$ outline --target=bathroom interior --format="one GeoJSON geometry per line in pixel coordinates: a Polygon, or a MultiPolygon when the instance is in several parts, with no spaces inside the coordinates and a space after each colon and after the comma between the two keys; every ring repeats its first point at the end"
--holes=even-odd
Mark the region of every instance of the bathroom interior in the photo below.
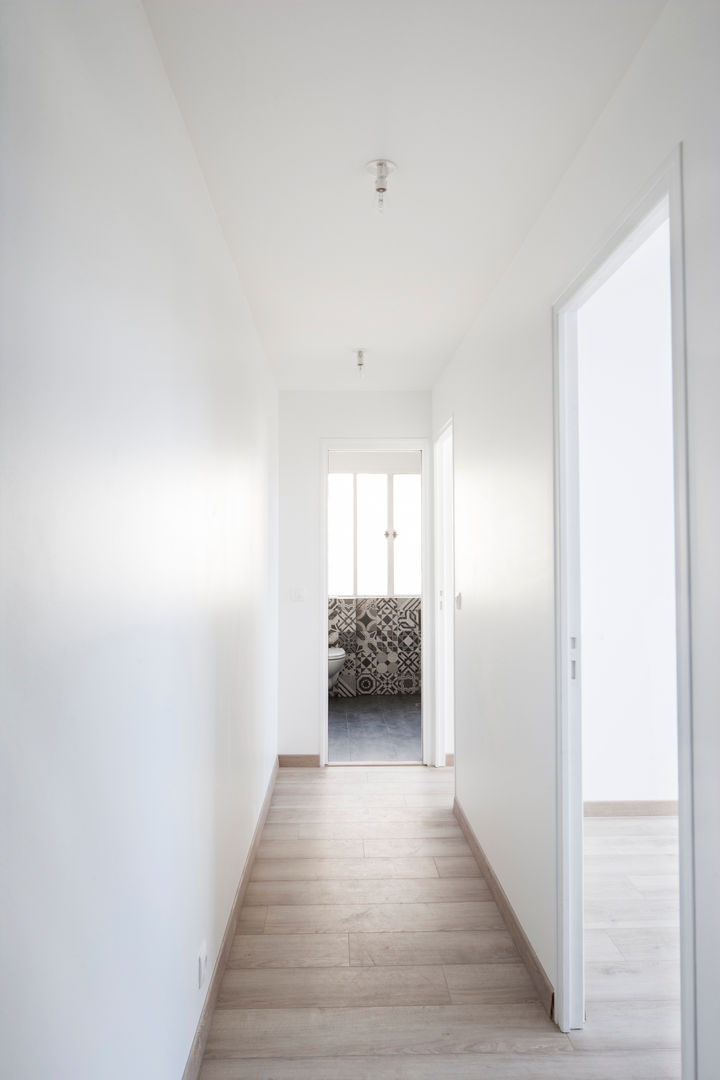
{"type": "Polygon", "coordinates": [[[421,621],[422,567],[422,453],[418,450],[338,450],[328,453],[328,755],[329,764],[386,763],[417,763],[423,760],[421,713],[422,630],[421,621]]]}

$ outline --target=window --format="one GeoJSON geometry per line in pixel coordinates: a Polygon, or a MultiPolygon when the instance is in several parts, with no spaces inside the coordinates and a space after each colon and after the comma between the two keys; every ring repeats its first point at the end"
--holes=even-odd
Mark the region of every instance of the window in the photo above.
{"type": "Polygon", "coordinates": [[[393,479],[393,515],[394,595],[418,595],[421,590],[421,479],[419,475],[394,475],[393,479]]]}
{"type": "Polygon", "coordinates": [[[329,591],[331,595],[352,595],[354,591],[355,568],[354,547],[354,476],[345,474],[330,474],[328,478],[328,569],[329,591]]]}
{"type": "Polygon", "coordinates": [[[355,474],[356,492],[355,557],[356,565],[355,588],[356,594],[368,596],[389,596],[388,547],[388,476],[369,474],[355,474]]]}
{"type": "Polygon", "coordinates": [[[421,594],[421,478],[419,474],[346,473],[330,473],[328,480],[328,591],[331,596],[414,596],[421,594]]]}

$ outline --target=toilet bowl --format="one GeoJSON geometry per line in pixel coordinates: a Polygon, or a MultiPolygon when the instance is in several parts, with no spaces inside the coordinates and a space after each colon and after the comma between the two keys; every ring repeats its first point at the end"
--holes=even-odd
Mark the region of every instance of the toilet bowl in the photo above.
{"type": "Polygon", "coordinates": [[[328,650],[328,669],[329,673],[328,688],[332,690],[337,681],[345,661],[346,653],[344,649],[336,647],[330,647],[328,650]]]}

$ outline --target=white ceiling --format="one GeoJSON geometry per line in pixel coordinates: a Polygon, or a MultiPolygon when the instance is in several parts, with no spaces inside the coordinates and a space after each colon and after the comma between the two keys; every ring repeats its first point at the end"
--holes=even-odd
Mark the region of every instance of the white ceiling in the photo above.
{"type": "Polygon", "coordinates": [[[449,360],[493,284],[506,267],[661,10],[665,0],[145,0],[149,18],[231,248],[265,349],[284,389],[428,389],[449,360]],[[380,216],[365,162],[384,155],[398,163],[380,216]],[[357,379],[353,348],[367,347],[365,380],[357,379]]]}

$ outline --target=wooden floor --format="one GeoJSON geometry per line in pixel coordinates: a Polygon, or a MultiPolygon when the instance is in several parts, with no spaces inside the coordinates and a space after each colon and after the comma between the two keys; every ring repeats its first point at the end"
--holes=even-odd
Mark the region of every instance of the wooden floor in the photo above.
{"type": "MultiPolygon", "coordinates": [[[[677,1076],[677,1053],[661,1039],[655,1044],[598,1045],[587,1033],[563,1036],[543,1012],[531,983],[452,814],[453,770],[372,766],[371,768],[281,769],[216,1009],[202,1067],[201,1080],[504,1080],[656,1080],[677,1076]]],[[[598,964],[619,963],[618,956],[597,955],[598,964]]],[[[602,970],[593,971],[593,984],[603,982],[602,970]]],[[[598,1001],[598,1010],[616,1003],[598,1001]]]]}
{"type": "Polygon", "coordinates": [[[570,1033],[572,1044],[582,1050],[613,1049],[644,1051],[649,1047],[667,1050],[668,1072],[661,1074],[679,1080],[680,1011],[678,829],[677,817],[590,817],[585,819],[585,961],[587,1022],[584,1030],[570,1033]]]}

